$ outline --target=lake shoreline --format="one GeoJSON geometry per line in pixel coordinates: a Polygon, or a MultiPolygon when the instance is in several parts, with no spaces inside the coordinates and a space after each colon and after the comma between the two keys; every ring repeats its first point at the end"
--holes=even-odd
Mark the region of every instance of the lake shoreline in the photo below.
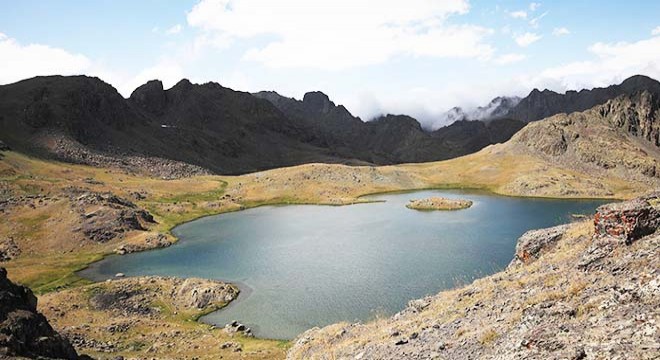
{"type": "MultiPolygon", "coordinates": [[[[479,191],[482,195],[480,196],[487,196],[493,198],[502,199],[506,201],[515,201],[518,200],[507,196],[492,196],[496,195],[491,192],[479,191]]],[[[448,191],[453,194],[459,194],[474,193],[471,191],[467,191],[460,189],[441,189],[437,191],[448,191]]],[[[229,309],[237,306],[244,301],[250,297],[248,296],[241,296],[238,300],[231,303],[230,302],[229,309]]],[[[226,279],[228,277],[219,276],[209,277],[215,279],[220,279],[224,281],[238,285],[237,283],[226,279]]],[[[365,199],[368,200],[372,200],[367,203],[361,201],[360,204],[373,204],[373,201],[382,202],[387,200],[379,199],[365,199]]],[[[222,326],[223,324],[206,321],[207,315],[206,315],[201,319],[201,322],[214,324],[217,326],[222,326]]],[[[179,228],[179,226],[193,222],[189,221],[178,225],[172,229],[172,233],[176,233],[175,229],[179,228]]],[[[435,288],[429,291],[429,293],[435,293],[445,288],[435,288]]],[[[214,214],[213,216],[227,215],[229,213],[235,213],[235,211],[218,214],[214,214]]],[[[77,274],[89,279],[90,277],[86,275],[84,271],[77,274]]],[[[279,337],[268,336],[259,338],[268,339],[278,338],[279,337]]],[[[260,207],[254,207],[252,208],[246,208],[241,210],[254,210],[260,207]]],[[[305,206],[308,205],[313,206],[313,204],[287,204],[290,205],[301,205],[305,206]]],[[[108,277],[95,277],[93,279],[102,280],[108,277]]],[[[553,200],[551,199],[541,199],[531,198],[530,200],[546,200],[553,200]]],[[[412,295],[407,299],[409,300],[417,297],[417,295],[412,295]]],[[[225,308],[219,310],[216,312],[222,312],[228,309],[226,306],[225,308]]],[[[240,322],[246,322],[245,320],[240,318],[235,318],[240,322]]],[[[493,271],[489,270],[482,274],[483,277],[485,273],[490,273],[493,271]]],[[[508,256],[506,262],[510,261],[512,257],[508,256]]],[[[193,220],[197,221],[203,218],[206,218],[207,216],[193,220]]],[[[106,257],[106,259],[112,258],[116,258],[116,256],[112,256],[110,257],[106,257]]],[[[176,241],[178,242],[172,246],[176,246],[180,241],[176,241]]],[[[366,195],[363,197],[371,196],[375,196],[373,195],[366,195]]],[[[278,207],[283,204],[276,205],[274,206],[278,207]]],[[[169,248],[157,249],[160,250],[168,249],[169,248]]],[[[566,200],[564,199],[553,199],[556,200],[566,200]]],[[[403,193],[410,193],[410,191],[407,191],[403,193]]],[[[559,201],[559,203],[564,203],[564,201],[559,201]]],[[[395,194],[399,194],[403,192],[398,192],[395,194]]],[[[265,203],[261,206],[267,206],[265,203]]],[[[413,192],[419,192],[414,190],[413,190],[413,192]]],[[[176,234],[180,236],[182,234],[176,234]]],[[[238,288],[241,288],[240,284],[238,288]]]]}

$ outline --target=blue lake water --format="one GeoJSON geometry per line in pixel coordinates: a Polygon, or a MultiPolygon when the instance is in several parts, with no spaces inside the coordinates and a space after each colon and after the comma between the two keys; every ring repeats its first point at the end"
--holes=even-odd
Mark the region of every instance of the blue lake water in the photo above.
{"type": "Polygon", "coordinates": [[[604,201],[586,200],[553,200],[503,197],[481,193],[442,190],[372,196],[382,202],[337,207],[305,205],[269,206],[204,218],[178,226],[173,232],[181,240],[169,248],[120,256],[111,256],[83,271],[81,275],[96,280],[109,278],[120,272],[129,276],[148,275],[213,278],[238,283],[243,290],[239,300],[224,309],[204,317],[204,321],[222,326],[232,320],[237,320],[251,327],[258,337],[290,339],[309,328],[341,321],[366,321],[377,315],[389,315],[404,308],[407,302],[503,269],[512,259],[517,238],[527,230],[546,227],[570,221],[572,213],[590,214],[604,201]],[[405,208],[409,200],[430,196],[470,199],[475,204],[466,210],[422,212],[405,208]]]}

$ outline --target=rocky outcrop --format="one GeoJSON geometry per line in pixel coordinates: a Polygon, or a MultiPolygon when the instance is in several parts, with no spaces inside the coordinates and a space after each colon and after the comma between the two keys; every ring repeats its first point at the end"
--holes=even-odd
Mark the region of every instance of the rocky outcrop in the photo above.
{"type": "Polygon", "coordinates": [[[173,244],[173,239],[164,234],[160,233],[159,234],[148,236],[141,242],[123,244],[117,247],[114,251],[117,254],[122,255],[137,252],[153,249],[168,247],[173,244]]]}
{"type": "Polygon", "coordinates": [[[410,303],[409,307],[390,318],[377,320],[364,324],[339,324],[309,330],[298,337],[288,354],[288,359],[543,359],[656,359],[660,343],[657,309],[660,305],[660,237],[657,232],[659,214],[650,209],[658,199],[657,194],[626,202],[600,207],[598,213],[607,214],[605,223],[601,214],[595,223],[587,221],[527,233],[521,238],[516,251],[516,266],[510,266],[507,270],[476,281],[469,285],[410,303]]]}
{"type": "Polygon", "coordinates": [[[560,225],[554,227],[543,229],[528,231],[519,238],[516,245],[514,259],[509,267],[523,264],[521,265],[529,264],[539,258],[544,253],[552,249],[556,244],[564,235],[570,226],[571,225],[560,225]]]}
{"type": "Polygon", "coordinates": [[[109,311],[119,316],[127,317],[135,315],[156,317],[161,311],[153,300],[155,296],[165,297],[168,303],[172,304],[176,311],[193,311],[206,310],[221,307],[235,299],[239,292],[237,288],[231,285],[217,281],[193,278],[185,279],[162,277],[141,277],[116,280],[106,284],[96,286],[89,301],[92,308],[101,311],[109,311]]]}
{"type": "Polygon", "coordinates": [[[0,268],[0,356],[38,358],[69,359],[78,359],[78,355],[70,343],[54,331],[44,316],[37,311],[37,299],[28,288],[13,284],[7,277],[7,273],[4,268],[0,268]]]}
{"type": "Polygon", "coordinates": [[[139,208],[130,201],[109,193],[82,192],[79,190],[72,190],[70,197],[75,210],[79,212],[81,219],[80,231],[90,240],[102,243],[109,241],[130,231],[137,230],[146,230],[150,224],[155,224],[155,221],[150,213],[145,210],[139,208]]]}
{"type": "Polygon", "coordinates": [[[658,228],[660,224],[660,211],[657,209],[660,204],[659,194],[628,201],[600,206],[597,210],[594,219],[595,231],[597,236],[606,237],[614,237],[623,241],[628,244],[644,236],[654,233],[658,228]]]}

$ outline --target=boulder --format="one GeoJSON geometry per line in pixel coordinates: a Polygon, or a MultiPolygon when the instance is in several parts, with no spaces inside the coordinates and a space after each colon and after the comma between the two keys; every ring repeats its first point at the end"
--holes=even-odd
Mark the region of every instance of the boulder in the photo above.
{"type": "Polygon", "coordinates": [[[549,228],[536,230],[531,230],[523,234],[518,240],[516,247],[515,256],[513,262],[508,266],[513,266],[521,264],[528,264],[533,262],[549,249],[555,246],[556,242],[561,239],[569,227],[570,225],[566,224],[549,228]]]}
{"type": "Polygon", "coordinates": [[[660,201],[657,194],[644,197],[638,198],[623,202],[604,205],[598,208],[594,218],[595,235],[599,237],[610,236],[629,244],[644,236],[654,233],[660,224],[660,213],[656,207],[660,201]]]}

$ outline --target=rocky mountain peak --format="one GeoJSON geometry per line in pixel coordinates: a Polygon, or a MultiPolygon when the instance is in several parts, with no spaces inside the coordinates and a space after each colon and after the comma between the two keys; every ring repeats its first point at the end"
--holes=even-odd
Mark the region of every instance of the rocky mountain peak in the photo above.
{"type": "Polygon", "coordinates": [[[192,89],[193,85],[189,80],[184,78],[175,84],[170,90],[181,91],[188,91],[192,89]]]}
{"type": "Polygon", "coordinates": [[[166,103],[166,95],[161,80],[151,80],[134,90],[129,99],[134,103],[144,109],[152,113],[161,113],[166,103]]]}
{"type": "Polygon", "coordinates": [[[307,110],[316,112],[321,113],[328,113],[335,105],[329,98],[324,92],[317,91],[306,93],[303,98],[303,104],[307,110]]]}
{"type": "Polygon", "coordinates": [[[373,124],[379,123],[382,124],[386,124],[390,126],[395,126],[401,128],[411,128],[416,130],[423,131],[419,122],[415,119],[409,116],[405,115],[386,114],[375,119],[370,122],[373,124]]]}

